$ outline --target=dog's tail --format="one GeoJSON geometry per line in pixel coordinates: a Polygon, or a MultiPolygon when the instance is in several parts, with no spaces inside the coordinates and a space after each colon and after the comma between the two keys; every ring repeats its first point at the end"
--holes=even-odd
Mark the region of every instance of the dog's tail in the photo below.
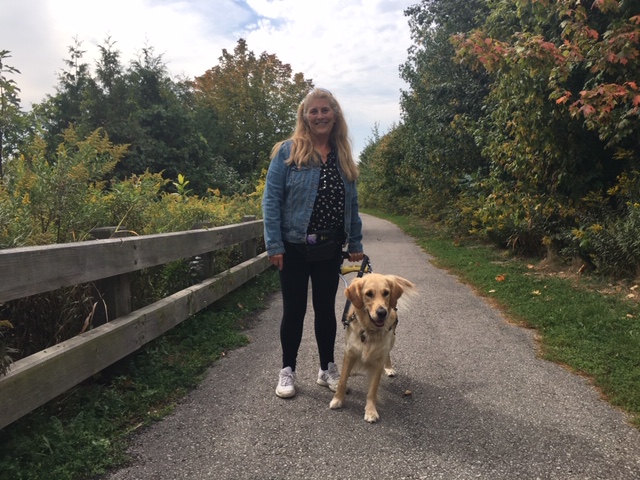
{"type": "Polygon", "coordinates": [[[401,293],[398,297],[399,301],[398,306],[403,312],[410,303],[410,299],[415,298],[418,294],[418,289],[414,283],[404,278],[394,275],[390,275],[393,277],[396,284],[401,290],[401,293]]]}

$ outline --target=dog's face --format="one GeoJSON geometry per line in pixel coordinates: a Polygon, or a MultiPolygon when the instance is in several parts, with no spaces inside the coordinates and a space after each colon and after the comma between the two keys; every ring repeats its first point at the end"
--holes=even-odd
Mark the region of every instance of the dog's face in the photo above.
{"type": "Polygon", "coordinates": [[[392,310],[396,308],[398,300],[406,290],[414,290],[414,284],[404,278],[392,275],[385,275],[372,273],[359,278],[354,279],[347,289],[345,290],[345,294],[355,308],[360,310],[364,309],[368,313],[368,317],[373,324],[379,328],[391,325],[396,320],[392,319],[392,310]]]}

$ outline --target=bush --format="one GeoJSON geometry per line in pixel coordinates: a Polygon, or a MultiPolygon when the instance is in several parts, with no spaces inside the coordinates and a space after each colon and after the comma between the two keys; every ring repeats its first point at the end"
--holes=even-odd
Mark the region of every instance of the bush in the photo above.
{"type": "MultiPolygon", "coordinates": [[[[8,165],[0,187],[0,248],[40,245],[85,240],[91,238],[91,230],[97,227],[116,226],[137,235],[153,234],[189,230],[199,223],[214,227],[241,222],[245,215],[260,216],[261,184],[255,194],[237,194],[231,197],[222,197],[219,191],[210,190],[204,197],[192,195],[186,178],[180,174],[176,182],[163,179],[161,173],[145,173],[109,183],[101,179],[116,166],[127,147],[113,145],[100,128],[81,140],[73,127],[64,132],[64,140],[51,157],[47,155],[44,141],[37,139],[32,146],[30,156],[13,159],[8,165]]],[[[90,328],[99,295],[92,283],[62,289],[8,302],[0,307],[0,317],[13,325],[0,344],[0,362],[8,358],[8,352],[19,353],[21,358],[70,338],[90,328]]],[[[134,308],[139,308],[200,281],[197,262],[186,259],[132,274],[132,301],[134,308]]],[[[240,257],[237,247],[216,253],[215,265],[219,272],[227,268],[240,257]]]]}
{"type": "Polygon", "coordinates": [[[636,203],[628,206],[627,213],[620,217],[611,217],[605,224],[595,223],[583,229],[577,229],[573,232],[576,240],[582,248],[588,251],[590,260],[601,274],[618,278],[635,278],[640,272],[640,204],[636,203]]]}

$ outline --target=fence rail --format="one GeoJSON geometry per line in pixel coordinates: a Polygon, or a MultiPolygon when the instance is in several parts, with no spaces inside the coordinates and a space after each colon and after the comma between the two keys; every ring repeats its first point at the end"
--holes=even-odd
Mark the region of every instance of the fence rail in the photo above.
{"type": "Polygon", "coordinates": [[[256,247],[263,232],[261,219],[233,225],[166,234],[99,240],[68,244],[0,250],[0,303],[86,282],[100,282],[111,320],[82,334],[13,363],[7,375],[0,377],[0,429],[141,347],[267,269],[269,265],[266,253],[256,255],[256,247]],[[238,244],[243,246],[242,263],[186,289],[132,312],[128,276],[132,272],[181,259],[202,256],[206,268],[215,251],[238,244]]]}

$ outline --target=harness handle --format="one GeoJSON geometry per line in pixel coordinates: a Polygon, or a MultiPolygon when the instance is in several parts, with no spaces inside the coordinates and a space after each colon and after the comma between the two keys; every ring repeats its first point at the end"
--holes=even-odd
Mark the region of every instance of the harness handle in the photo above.
{"type": "MultiPolygon", "coordinates": [[[[362,261],[360,268],[357,274],[357,278],[361,278],[366,271],[372,272],[372,268],[371,266],[369,257],[365,254],[362,261]]],[[[350,299],[347,299],[343,312],[342,317],[342,323],[344,328],[346,329],[349,323],[347,316],[348,311],[351,305],[350,299]]],[[[344,258],[348,258],[348,253],[344,251],[343,256],[344,258]]]]}

